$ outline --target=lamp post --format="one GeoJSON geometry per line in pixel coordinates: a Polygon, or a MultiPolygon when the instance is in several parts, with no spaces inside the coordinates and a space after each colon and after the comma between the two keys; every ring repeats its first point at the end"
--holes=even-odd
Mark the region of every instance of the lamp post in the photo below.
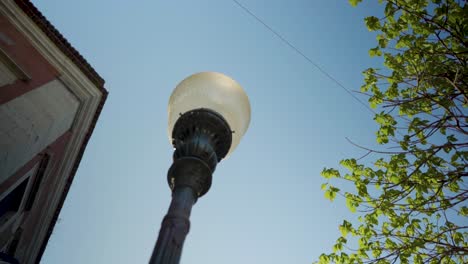
{"type": "Polygon", "coordinates": [[[172,191],[172,200],[168,211],[162,222],[157,242],[150,260],[150,264],[174,264],[179,263],[184,240],[189,231],[190,224],[189,217],[193,204],[210,189],[212,181],[212,175],[218,162],[233,152],[247,129],[250,121],[250,104],[247,96],[241,86],[236,82],[223,74],[212,72],[202,72],[190,76],[177,85],[169,100],[168,113],[169,119],[168,130],[170,142],[174,146],[173,163],[168,172],[167,176],[169,185],[172,191]]]}

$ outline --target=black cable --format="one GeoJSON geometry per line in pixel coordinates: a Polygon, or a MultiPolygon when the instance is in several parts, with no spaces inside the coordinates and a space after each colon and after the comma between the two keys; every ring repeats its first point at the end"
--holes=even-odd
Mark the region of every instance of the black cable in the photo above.
{"type": "Polygon", "coordinates": [[[376,115],[376,112],[363,102],[348,89],[332,76],[328,73],[321,67],[307,56],[301,51],[293,45],[286,39],[280,34],[272,28],[248,9],[236,0],[231,0],[235,3],[247,13],[260,23],[279,38],[282,41],[297,53],[300,55],[315,67],[323,74],[327,77],[334,82],[351,96],[367,109],[376,115]]]}

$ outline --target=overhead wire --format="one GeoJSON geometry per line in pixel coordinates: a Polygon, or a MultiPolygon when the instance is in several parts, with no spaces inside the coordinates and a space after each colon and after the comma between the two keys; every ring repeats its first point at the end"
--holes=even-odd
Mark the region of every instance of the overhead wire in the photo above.
{"type": "Polygon", "coordinates": [[[377,113],[372,109],[365,103],[360,100],[353,92],[348,89],[340,82],[330,74],[326,71],[318,64],[312,60],[309,56],[306,55],[289,41],[284,37],[265,22],[256,15],[245,6],[236,0],[232,0],[233,2],[248,14],[279,38],[282,42],[288,46],[307,61],[320,71],[325,76],[336,84],[346,92],[353,98],[362,105],[368,110],[374,114],[377,113]]]}

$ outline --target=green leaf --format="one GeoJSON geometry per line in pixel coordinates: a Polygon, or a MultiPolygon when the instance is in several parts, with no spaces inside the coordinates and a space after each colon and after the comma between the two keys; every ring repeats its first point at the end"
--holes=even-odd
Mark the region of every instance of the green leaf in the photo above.
{"type": "Polygon", "coordinates": [[[339,226],[340,231],[342,235],[342,237],[346,238],[346,237],[348,233],[352,232],[352,224],[349,222],[345,220],[344,220],[342,225],[339,226]]]}
{"type": "Polygon", "coordinates": [[[331,168],[330,169],[324,168],[321,173],[322,177],[324,177],[326,179],[330,179],[335,177],[338,178],[340,177],[340,174],[338,170],[331,168]]]}
{"type": "Polygon", "coordinates": [[[330,259],[329,256],[325,255],[326,254],[321,254],[319,258],[319,264],[328,264],[330,263],[330,259]]]}
{"type": "Polygon", "coordinates": [[[346,205],[351,212],[354,213],[356,212],[356,208],[354,204],[350,199],[346,199],[346,205]]]}
{"type": "Polygon", "coordinates": [[[328,200],[333,201],[335,199],[336,195],[336,193],[340,191],[341,190],[335,187],[331,186],[330,187],[328,190],[326,190],[324,194],[325,198],[330,199],[328,200]]]}
{"type": "Polygon", "coordinates": [[[370,48],[369,53],[370,57],[379,56],[383,55],[382,54],[382,53],[379,47],[376,47],[371,49],[370,48]]]}
{"type": "Polygon", "coordinates": [[[350,2],[351,6],[356,7],[358,3],[359,3],[363,0],[349,0],[349,4],[350,2]]]}
{"type": "Polygon", "coordinates": [[[459,215],[464,216],[468,216],[468,207],[466,206],[462,206],[459,212],[459,215]]]}
{"type": "Polygon", "coordinates": [[[448,136],[447,135],[447,140],[450,142],[457,142],[458,140],[453,134],[448,136]]]}
{"type": "Polygon", "coordinates": [[[366,17],[365,20],[366,25],[369,31],[374,31],[380,29],[381,27],[380,23],[378,18],[374,16],[369,16],[371,17],[366,17]]]}
{"type": "Polygon", "coordinates": [[[386,48],[388,44],[388,39],[383,35],[378,35],[376,39],[377,39],[378,43],[380,48],[386,48]]]}

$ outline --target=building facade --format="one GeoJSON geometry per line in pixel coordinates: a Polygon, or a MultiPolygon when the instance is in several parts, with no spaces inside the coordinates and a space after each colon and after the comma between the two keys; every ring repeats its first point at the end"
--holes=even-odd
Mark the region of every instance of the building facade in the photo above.
{"type": "Polygon", "coordinates": [[[38,263],[44,251],[88,141],[91,135],[107,96],[104,81],[86,61],[28,0],[0,0],[0,263],[38,263]]]}

